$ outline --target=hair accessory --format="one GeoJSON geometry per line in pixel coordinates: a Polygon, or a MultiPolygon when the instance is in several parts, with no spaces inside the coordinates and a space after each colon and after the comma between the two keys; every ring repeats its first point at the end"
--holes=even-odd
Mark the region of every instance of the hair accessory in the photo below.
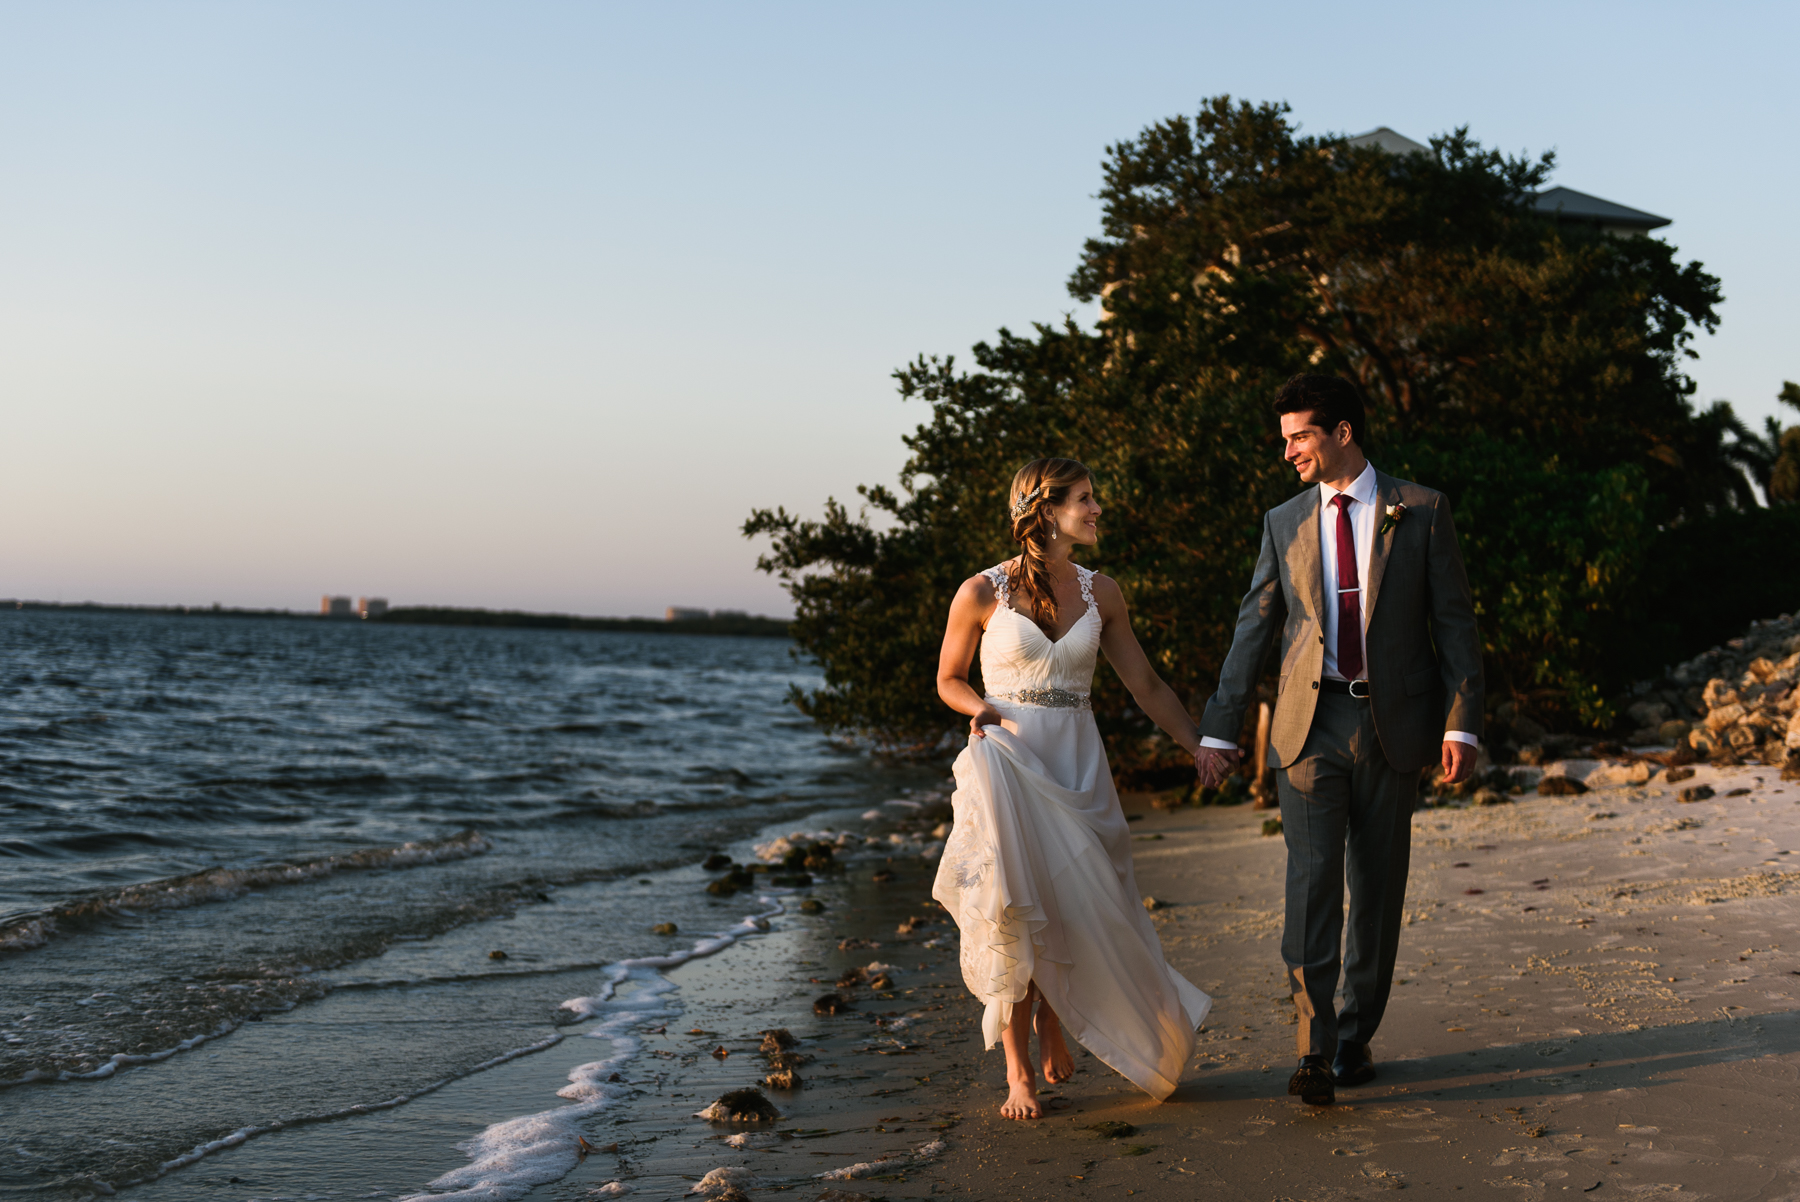
{"type": "Polygon", "coordinates": [[[1021,493],[1018,499],[1011,509],[1011,516],[1015,519],[1022,515],[1032,502],[1038,498],[1042,490],[1041,486],[1026,493],[1021,493]]]}

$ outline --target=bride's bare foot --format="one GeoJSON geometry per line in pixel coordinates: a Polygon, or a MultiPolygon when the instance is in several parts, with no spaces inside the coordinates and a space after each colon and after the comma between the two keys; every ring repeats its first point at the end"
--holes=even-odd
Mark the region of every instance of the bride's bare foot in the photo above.
{"type": "Polygon", "coordinates": [[[1036,1080],[1026,1081],[1012,1080],[1009,1084],[1009,1095],[1001,1110],[1002,1117],[1020,1120],[1029,1120],[1043,1118],[1043,1111],[1036,1098],[1036,1080]]]}
{"type": "Polygon", "coordinates": [[[1010,1094],[1001,1108],[1002,1117],[1018,1120],[1031,1120],[1043,1117],[1043,1112],[1037,1100],[1036,1072],[1030,1058],[1030,1043],[1032,1019],[1037,998],[1037,990],[1034,982],[1028,987],[1025,998],[1011,1007],[1010,1016],[1002,1037],[1006,1058],[1006,1074],[1010,1094]]]}
{"type": "Polygon", "coordinates": [[[1038,1005],[1034,1025],[1037,1037],[1043,1075],[1047,1083],[1053,1085],[1065,1082],[1073,1076],[1074,1068],[1072,1057],[1064,1039],[1058,1017],[1046,1002],[1038,1005]]]}

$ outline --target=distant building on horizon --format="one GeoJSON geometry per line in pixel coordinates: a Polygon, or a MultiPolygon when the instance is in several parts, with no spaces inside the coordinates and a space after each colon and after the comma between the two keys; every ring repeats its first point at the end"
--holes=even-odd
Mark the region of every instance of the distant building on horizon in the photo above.
{"type": "Polygon", "coordinates": [[[385,598],[369,597],[361,597],[358,603],[358,612],[362,618],[379,617],[388,613],[388,603],[385,598]]]}
{"type": "Polygon", "coordinates": [[[665,621],[671,622],[686,621],[700,621],[709,619],[712,615],[708,610],[701,608],[670,606],[665,610],[665,621]]]}
{"type": "Polygon", "coordinates": [[[321,601],[321,615],[330,618],[348,619],[355,616],[351,598],[347,596],[339,596],[323,595],[321,601]]]}
{"type": "MultiPolygon", "coordinates": [[[[1602,232],[1619,237],[1638,236],[1670,224],[1672,220],[1558,185],[1531,195],[1532,206],[1539,211],[1551,215],[1559,222],[1593,226],[1602,232]]],[[[1348,139],[1348,144],[1355,147],[1374,146],[1394,155],[1431,154],[1430,147],[1419,143],[1383,125],[1363,134],[1348,139]]]]}

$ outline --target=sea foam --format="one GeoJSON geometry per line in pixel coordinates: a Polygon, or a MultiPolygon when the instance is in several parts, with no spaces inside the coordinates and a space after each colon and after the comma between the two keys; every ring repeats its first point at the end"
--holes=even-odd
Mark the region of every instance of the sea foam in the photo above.
{"type": "Polygon", "coordinates": [[[767,928],[767,916],[784,912],[780,903],[764,896],[765,912],[746,918],[725,932],[700,938],[688,951],[661,956],[624,960],[608,966],[606,980],[598,994],[566,1000],[561,1006],[581,1021],[596,1018],[603,1020],[584,1037],[609,1040],[612,1056],[576,1066],[568,1074],[570,1084],[556,1092],[573,1104],[496,1123],[457,1147],[471,1158],[471,1163],[429,1182],[428,1191],[408,1196],[400,1202],[512,1202],[538,1186],[559,1180],[577,1167],[586,1120],[636,1092],[629,1082],[611,1080],[642,1054],[643,1039],[638,1030],[647,1022],[678,1017],[674,986],[662,972],[699,957],[711,955],[767,928]]]}
{"type": "Polygon", "coordinates": [[[910,1165],[931,1161],[945,1152],[948,1146],[941,1139],[932,1141],[920,1146],[909,1153],[899,1153],[877,1159],[815,1174],[815,1178],[822,1180],[851,1180],[893,1172],[910,1165]]]}

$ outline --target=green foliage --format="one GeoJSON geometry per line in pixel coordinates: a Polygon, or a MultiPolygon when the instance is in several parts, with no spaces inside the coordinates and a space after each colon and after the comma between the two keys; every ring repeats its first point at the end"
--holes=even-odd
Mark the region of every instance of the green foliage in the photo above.
{"type": "Polygon", "coordinates": [[[1645,566],[1640,594],[1644,599],[1611,641],[1609,651],[1621,679],[1643,678],[1742,634],[1751,621],[1800,611],[1800,505],[1779,504],[1769,508],[1722,512],[1669,528],[1659,535],[1645,566]]]}
{"type": "Polygon", "coordinates": [[[1446,444],[1421,443],[1396,449],[1394,473],[1414,480],[1451,482],[1459,537],[1485,646],[1488,690],[1494,701],[1509,699],[1537,712],[1561,712],[1584,724],[1599,725],[1611,719],[1598,666],[1618,620],[1629,611],[1642,568],[1657,533],[1648,516],[1648,476],[1642,465],[1629,463],[1591,470],[1570,467],[1554,457],[1543,461],[1522,445],[1478,434],[1446,444]]]}
{"type": "MultiPolygon", "coordinates": [[[[1016,466],[1037,455],[1070,455],[1090,464],[1105,511],[1102,544],[1082,559],[1120,582],[1151,660],[1191,706],[1211,693],[1258,546],[1260,514],[1297,491],[1268,406],[1276,385],[1299,369],[1339,372],[1359,379],[1371,401],[1369,454],[1383,468],[1448,493],[1457,513],[1480,611],[1494,701],[1512,698],[1552,721],[1605,722],[1607,642],[1632,597],[1657,528],[1749,503],[1728,423],[1697,421],[1680,367],[1695,331],[1714,328],[1719,283],[1663,242],[1561,227],[1523,203],[1552,167],[1483,150],[1461,129],[1407,158],[1296,133],[1283,107],[1217,100],[1107,150],[1101,236],[1087,243],[1069,289],[1104,306],[1097,330],[1045,325],[974,347],[974,371],[925,357],[896,373],[902,395],[929,403],[931,416],[909,437],[899,493],[869,487],[858,515],[832,501],[816,523],[777,510],[754,513],[744,532],[774,537],[761,566],[784,579],[797,604],[796,638],[825,668],[827,685],[799,703],[829,728],[911,748],[932,748],[962,725],[934,696],[936,653],[949,600],[963,578],[1006,557],[1004,490],[1016,466]]],[[[1105,672],[1096,683],[1096,712],[1120,766],[1153,765],[1170,751],[1105,672]]]]}
{"type": "Polygon", "coordinates": [[[929,514],[930,498],[915,494],[904,506],[883,489],[859,489],[871,506],[899,517],[899,522],[878,533],[863,514],[853,518],[836,500],[828,501],[822,521],[802,520],[781,509],[756,512],[744,527],[746,535],[772,534],[775,551],[759,559],[759,566],[786,581],[798,612],[790,630],[798,645],[819,661],[826,679],[821,689],[793,694],[798,707],[829,731],[864,735],[891,751],[926,751],[943,736],[956,717],[935,701],[936,654],[949,601],[959,582],[964,548],[951,547],[940,557],[930,554],[936,530],[905,513],[929,514]]]}

